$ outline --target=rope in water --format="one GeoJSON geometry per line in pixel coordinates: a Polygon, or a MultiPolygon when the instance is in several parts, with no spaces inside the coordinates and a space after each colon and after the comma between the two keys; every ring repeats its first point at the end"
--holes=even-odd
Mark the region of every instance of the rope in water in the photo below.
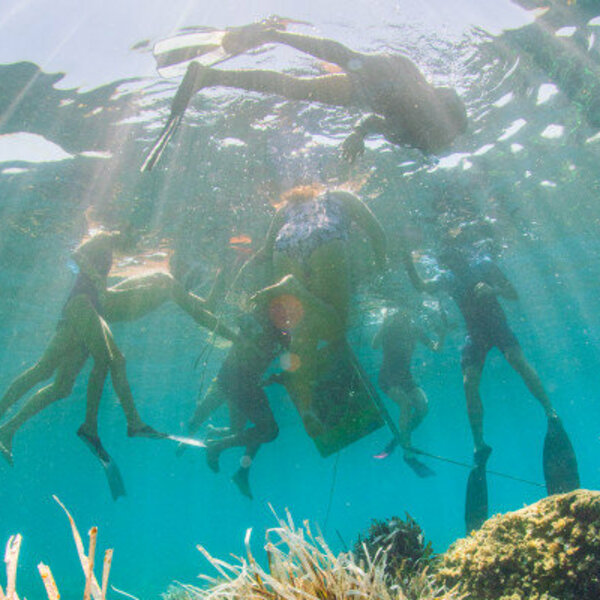
{"type": "MultiPolygon", "coordinates": [[[[349,354],[357,372],[369,394],[372,400],[377,407],[384,421],[391,431],[395,439],[400,443],[400,433],[387,409],[364,370],[358,361],[349,345],[348,346],[349,354]]],[[[417,454],[436,460],[463,467],[472,470],[475,465],[441,456],[413,448],[410,448],[417,454]]],[[[498,471],[492,470],[485,471],[491,475],[527,484],[536,487],[545,488],[544,484],[498,471]]]]}

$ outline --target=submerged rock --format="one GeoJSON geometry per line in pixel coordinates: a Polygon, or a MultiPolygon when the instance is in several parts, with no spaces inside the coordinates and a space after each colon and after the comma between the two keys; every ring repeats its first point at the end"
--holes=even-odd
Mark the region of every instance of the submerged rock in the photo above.
{"type": "Polygon", "coordinates": [[[567,494],[551,496],[517,511],[492,517],[477,531],[453,544],[440,559],[436,571],[436,578],[442,584],[451,587],[457,584],[468,600],[597,600],[600,596],[600,492],[578,490],[567,494]]]}

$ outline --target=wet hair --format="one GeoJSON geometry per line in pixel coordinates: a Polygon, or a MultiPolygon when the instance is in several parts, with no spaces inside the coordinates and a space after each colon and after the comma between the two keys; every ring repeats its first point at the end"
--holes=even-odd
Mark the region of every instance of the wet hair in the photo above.
{"type": "Polygon", "coordinates": [[[288,190],[281,195],[281,199],[285,204],[305,201],[308,200],[312,200],[320,194],[322,190],[322,186],[315,184],[311,184],[305,185],[296,186],[288,190]]]}

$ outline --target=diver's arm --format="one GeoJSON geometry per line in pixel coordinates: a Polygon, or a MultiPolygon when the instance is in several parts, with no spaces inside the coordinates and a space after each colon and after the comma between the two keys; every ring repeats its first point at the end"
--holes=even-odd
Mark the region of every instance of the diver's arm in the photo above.
{"type": "Polygon", "coordinates": [[[285,221],[285,217],[283,209],[279,209],[274,216],[269,227],[263,246],[242,265],[234,279],[231,288],[236,289],[239,280],[253,267],[272,259],[274,245],[278,234],[285,221]]]}
{"type": "Polygon", "coordinates": [[[342,157],[350,162],[354,161],[356,157],[363,154],[365,149],[364,140],[368,135],[380,134],[385,135],[386,126],[386,122],[384,118],[374,114],[370,114],[360,119],[355,126],[352,133],[343,141],[341,151],[342,157]]]}
{"type": "Polygon", "coordinates": [[[338,197],[344,202],[344,206],[348,211],[352,219],[368,236],[372,246],[375,255],[375,259],[378,269],[384,269],[386,262],[386,253],[387,241],[385,231],[373,213],[363,201],[357,196],[352,193],[338,190],[330,193],[333,196],[338,197]]]}
{"type": "Polygon", "coordinates": [[[432,294],[438,291],[440,287],[440,283],[439,279],[423,279],[418,273],[413,261],[412,256],[405,248],[402,252],[402,260],[406,269],[408,277],[415,288],[419,291],[432,294]]]}
{"type": "Polygon", "coordinates": [[[475,291],[478,296],[492,295],[500,296],[508,300],[516,301],[519,297],[517,291],[512,284],[500,269],[494,262],[489,261],[487,265],[485,281],[480,281],[475,287],[475,291]]]}
{"type": "Polygon", "coordinates": [[[444,339],[443,335],[438,341],[432,340],[422,327],[418,327],[418,338],[421,343],[430,350],[436,352],[441,351],[443,345],[444,339]]]}

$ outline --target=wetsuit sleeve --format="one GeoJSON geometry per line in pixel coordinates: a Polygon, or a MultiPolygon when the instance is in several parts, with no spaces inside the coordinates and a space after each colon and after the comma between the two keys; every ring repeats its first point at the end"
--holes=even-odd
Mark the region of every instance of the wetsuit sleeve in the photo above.
{"type": "Polygon", "coordinates": [[[234,288],[240,278],[253,266],[261,263],[272,258],[275,241],[280,230],[284,223],[285,217],[283,209],[279,209],[274,216],[269,227],[263,246],[248,260],[243,264],[234,280],[234,288]]]}
{"type": "Polygon", "coordinates": [[[512,284],[496,264],[491,259],[486,259],[481,263],[483,276],[482,281],[492,287],[494,293],[510,300],[518,300],[518,293],[512,284]]]}
{"type": "Polygon", "coordinates": [[[359,120],[354,127],[354,131],[362,136],[363,139],[370,135],[375,135],[379,134],[384,135],[386,130],[386,122],[383,117],[373,114],[369,114],[359,120]]]}
{"type": "Polygon", "coordinates": [[[447,291],[448,284],[445,273],[436,276],[436,277],[429,279],[425,279],[420,276],[414,264],[411,254],[406,250],[404,250],[402,259],[409,278],[414,287],[419,291],[433,294],[439,291],[447,291]]]}

